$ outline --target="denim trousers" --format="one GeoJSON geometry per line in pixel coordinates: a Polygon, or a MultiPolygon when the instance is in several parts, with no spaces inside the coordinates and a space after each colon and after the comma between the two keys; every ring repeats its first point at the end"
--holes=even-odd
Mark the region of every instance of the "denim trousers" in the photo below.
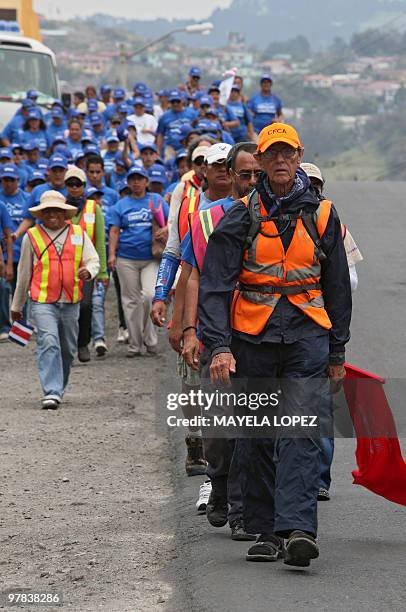
{"type": "Polygon", "coordinates": [[[10,329],[10,309],[9,305],[10,299],[10,285],[4,278],[0,278],[0,333],[8,333],[10,329]]]}
{"type": "Polygon", "coordinates": [[[91,333],[93,342],[105,339],[105,306],[106,290],[103,283],[95,281],[92,296],[92,310],[91,333]]]}
{"type": "Polygon", "coordinates": [[[68,382],[71,366],[76,354],[79,328],[79,318],[80,304],[60,303],[46,304],[31,301],[31,317],[37,329],[37,359],[39,375],[44,397],[61,400],[68,382]]]}

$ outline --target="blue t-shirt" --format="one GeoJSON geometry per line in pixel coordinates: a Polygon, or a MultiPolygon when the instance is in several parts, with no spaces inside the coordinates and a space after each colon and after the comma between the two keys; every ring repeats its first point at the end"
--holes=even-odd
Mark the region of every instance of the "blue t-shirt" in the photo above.
{"type": "Polygon", "coordinates": [[[172,110],[169,110],[164,112],[158,121],[157,134],[164,136],[164,144],[172,146],[175,150],[179,150],[182,146],[180,141],[183,138],[182,125],[190,124],[193,119],[192,118],[191,109],[185,109],[177,113],[172,110]]]}
{"type": "Polygon", "coordinates": [[[235,102],[229,102],[229,105],[233,111],[235,116],[239,119],[240,123],[239,127],[229,129],[235,141],[244,141],[248,139],[247,128],[248,124],[252,123],[253,119],[251,114],[246,104],[241,101],[237,101],[235,102]]]}
{"type": "MultiPolygon", "coordinates": [[[[12,232],[15,232],[18,228],[23,219],[23,216],[27,200],[28,194],[20,189],[12,196],[7,196],[2,189],[0,192],[0,200],[5,206],[10,218],[12,232]]],[[[18,263],[20,256],[22,238],[22,235],[18,240],[14,242],[13,249],[13,261],[18,263]]]]}
{"type": "Polygon", "coordinates": [[[271,124],[274,120],[277,114],[279,114],[282,110],[282,102],[278,97],[271,94],[266,96],[259,93],[251,97],[248,103],[248,107],[254,114],[253,123],[255,131],[258,133],[266,126],[271,124]]]}
{"type": "MultiPolygon", "coordinates": [[[[5,229],[9,229],[12,231],[13,228],[11,219],[7,209],[4,203],[0,201],[0,239],[1,241],[4,237],[4,231],[5,229]]],[[[3,253],[4,257],[5,253],[3,253]]]]}
{"type": "Polygon", "coordinates": [[[47,183],[36,186],[33,190],[28,196],[26,203],[25,208],[23,215],[23,219],[27,219],[34,220],[34,218],[31,214],[28,209],[33,207],[39,205],[41,197],[43,193],[50,190],[54,190],[62,194],[66,197],[67,195],[67,191],[66,187],[61,188],[57,188],[47,183]]]}
{"type": "Polygon", "coordinates": [[[39,149],[43,154],[47,151],[49,144],[48,137],[46,131],[40,130],[36,132],[32,132],[28,130],[20,129],[17,142],[23,145],[32,142],[34,139],[38,144],[39,149]]]}
{"type": "Polygon", "coordinates": [[[121,231],[118,245],[117,256],[119,257],[136,260],[153,260],[151,247],[152,245],[152,211],[150,205],[152,199],[155,205],[162,204],[166,219],[168,215],[169,207],[160,195],[153,193],[148,193],[142,198],[135,198],[131,196],[127,196],[119,200],[115,206],[109,212],[109,224],[119,227],[121,231]]]}
{"type": "Polygon", "coordinates": [[[78,141],[72,141],[68,136],[67,141],[67,146],[69,149],[72,155],[77,152],[83,151],[82,150],[82,145],[81,141],[77,142],[78,141]]]}
{"type": "Polygon", "coordinates": [[[64,135],[66,128],[67,130],[67,126],[66,122],[63,122],[62,125],[58,126],[53,123],[50,123],[47,128],[46,133],[47,131],[48,142],[52,144],[56,136],[64,135]]]}
{"type": "MultiPolygon", "coordinates": [[[[193,267],[197,267],[196,261],[194,255],[190,231],[188,231],[181,243],[180,250],[182,254],[182,260],[189,264],[193,267]]],[[[212,202],[207,201],[200,206],[199,207],[199,211],[206,210],[218,205],[222,205],[224,212],[227,212],[235,200],[231,196],[212,202]]]]}

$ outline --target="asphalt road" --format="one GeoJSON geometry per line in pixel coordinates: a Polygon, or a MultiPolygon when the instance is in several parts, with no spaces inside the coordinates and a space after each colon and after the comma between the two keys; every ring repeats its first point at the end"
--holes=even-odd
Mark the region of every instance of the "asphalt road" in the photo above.
{"type": "MultiPolygon", "coordinates": [[[[308,570],[289,568],[281,562],[270,564],[247,563],[244,558],[248,543],[231,542],[228,528],[214,529],[207,522],[205,516],[196,516],[194,505],[202,477],[186,478],[184,474],[184,447],[181,431],[169,433],[173,451],[172,476],[175,493],[173,508],[177,525],[175,536],[177,556],[169,565],[164,575],[173,588],[173,598],[167,609],[197,612],[258,612],[283,609],[288,612],[299,610],[359,611],[404,610],[406,598],[406,545],[405,528],[406,508],[394,504],[352,484],[351,470],[355,468],[353,440],[337,440],[333,471],[332,500],[319,505],[319,542],[321,554],[308,570]]],[[[360,247],[365,260],[358,266],[359,288],[354,297],[354,310],[351,342],[348,348],[348,361],[366,369],[387,377],[388,381],[405,377],[406,353],[404,346],[406,321],[405,299],[406,294],[405,238],[406,232],[405,201],[406,185],[401,183],[337,183],[329,183],[326,190],[360,247]]]]}

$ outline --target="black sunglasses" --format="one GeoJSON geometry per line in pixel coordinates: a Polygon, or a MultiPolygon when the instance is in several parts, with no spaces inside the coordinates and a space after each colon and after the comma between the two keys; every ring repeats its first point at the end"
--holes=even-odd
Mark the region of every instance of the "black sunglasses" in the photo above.
{"type": "Polygon", "coordinates": [[[68,187],[77,188],[83,187],[84,183],[78,179],[74,178],[70,179],[69,178],[66,182],[66,186],[68,187]]]}

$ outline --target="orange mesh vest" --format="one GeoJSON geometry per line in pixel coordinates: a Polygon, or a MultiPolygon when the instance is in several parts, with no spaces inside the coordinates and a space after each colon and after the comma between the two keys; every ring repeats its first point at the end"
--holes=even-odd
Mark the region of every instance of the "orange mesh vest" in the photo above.
{"type": "Polygon", "coordinates": [[[34,266],[31,281],[30,294],[32,300],[41,303],[56,303],[64,292],[70,303],[76,303],[82,299],[82,282],[79,278],[78,273],[82,261],[84,234],[81,226],[70,224],[62,251],[58,254],[56,247],[47,233],[39,224],[28,230],[29,239],[37,258],[37,262],[34,266]]]}
{"type": "Polygon", "coordinates": [[[186,181],[181,203],[179,210],[178,223],[178,229],[180,241],[182,241],[189,229],[188,218],[189,220],[189,215],[198,210],[200,196],[200,192],[199,190],[192,181],[186,181]]]}
{"type": "Polygon", "coordinates": [[[87,234],[94,245],[95,242],[95,232],[96,214],[97,202],[93,200],[87,200],[82,211],[78,224],[87,234]]]}
{"type": "MultiPolygon", "coordinates": [[[[293,237],[286,253],[274,221],[261,221],[260,231],[244,254],[238,287],[234,294],[231,317],[232,329],[253,335],[261,333],[282,295],[286,295],[288,300],[324,329],[331,329],[331,323],[325,308],[320,282],[321,268],[318,250],[299,216],[296,221],[293,237]]],[[[314,214],[319,237],[323,236],[331,212],[331,202],[323,200],[314,214]]],[[[260,200],[260,215],[266,217],[268,213],[260,200]]],[[[248,196],[241,200],[248,207],[248,196]]]]}

